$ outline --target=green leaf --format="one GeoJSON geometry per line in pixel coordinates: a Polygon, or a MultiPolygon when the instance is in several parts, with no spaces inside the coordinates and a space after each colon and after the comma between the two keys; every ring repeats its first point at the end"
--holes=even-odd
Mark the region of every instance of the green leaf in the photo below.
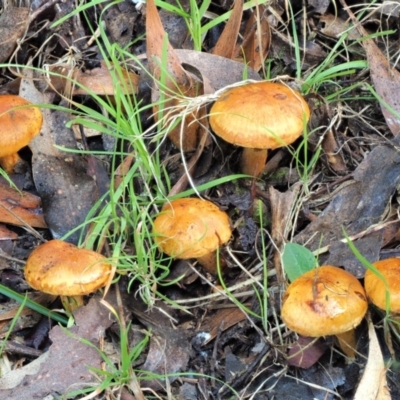
{"type": "Polygon", "coordinates": [[[287,243],[284,248],[282,256],[282,261],[284,269],[290,281],[294,280],[305,273],[313,269],[317,266],[317,261],[312,252],[306,248],[298,244],[292,243],[287,243]]]}

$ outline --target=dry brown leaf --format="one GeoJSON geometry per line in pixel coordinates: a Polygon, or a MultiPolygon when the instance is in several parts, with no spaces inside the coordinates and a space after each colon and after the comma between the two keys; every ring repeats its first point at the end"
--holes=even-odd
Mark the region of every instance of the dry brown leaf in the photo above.
{"type": "Polygon", "coordinates": [[[10,4],[7,8],[3,9],[3,12],[0,17],[0,63],[6,62],[16,47],[17,44],[24,34],[29,24],[29,8],[21,7],[12,7],[10,4]]]}
{"type": "MultiPolygon", "coordinates": [[[[70,70],[74,67],[54,65],[49,67],[49,72],[48,85],[54,90],[62,93],[69,97],[73,95],[86,95],[90,93],[94,93],[98,95],[114,96],[116,88],[109,68],[104,60],[101,60],[99,67],[83,71],[79,69],[70,70]],[[74,85],[74,81],[83,86],[74,85]]],[[[133,94],[138,92],[139,76],[136,74],[120,67],[121,75],[116,72],[118,79],[121,92],[125,94],[133,94]]]]}
{"type": "Polygon", "coordinates": [[[342,153],[338,152],[339,146],[334,135],[332,130],[330,128],[324,136],[322,144],[322,148],[327,158],[328,163],[333,170],[338,173],[343,174],[347,171],[347,167],[345,163],[343,158],[342,153]]]}
{"type": "MultiPolygon", "coordinates": [[[[194,97],[204,94],[203,86],[201,82],[194,78],[194,76],[186,72],[182,66],[178,56],[168,40],[156,7],[153,0],[147,0],[146,5],[146,40],[148,64],[150,72],[154,79],[154,84],[152,90],[152,102],[156,103],[160,101],[162,91],[164,94],[165,100],[162,107],[168,109],[177,105],[179,102],[178,96],[194,97]],[[160,87],[160,80],[163,75],[165,76],[165,87],[160,87]],[[166,70],[162,71],[163,57],[166,57],[166,70]]],[[[197,113],[191,113],[183,120],[168,132],[168,136],[175,146],[184,151],[191,151],[196,149],[198,142],[198,131],[201,125],[197,121],[197,113]]],[[[153,108],[155,119],[159,119],[159,111],[161,107],[157,105],[153,108]]],[[[174,111],[168,115],[173,118],[174,111]]]]}
{"type": "Polygon", "coordinates": [[[400,73],[392,66],[387,58],[375,43],[373,39],[367,39],[368,33],[362,26],[344,0],[339,0],[346,10],[360,34],[364,39],[360,42],[365,49],[371,77],[375,90],[385,104],[380,103],[383,115],[390,130],[394,136],[400,134],[400,118],[391,112],[387,106],[391,108],[400,115],[400,73]]]}
{"type": "Polygon", "coordinates": [[[272,225],[271,234],[275,247],[280,250],[275,250],[274,257],[274,264],[277,274],[277,278],[279,283],[283,284],[285,281],[282,270],[280,251],[286,240],[290,218],[296,197],[296,192],[289,190],[283,193],[280,192],[271,186],[269,190],[270,199],[272,215],[272,225]]]}
{"type": "MultiPolygon", "coordinates": [[[[69,114],[58,110],[42,109],[43,117],[42,133],[29,143],[32,151],[32,172],[36,188],[42,200],[43,209],[47,224],[54,238],[60,238],[83,223],[92,207],[98,199],[100,194],[97,184],[93,178],[87,175],[87,160],[78,154],[64,152],[56,148],[57,145],[76,150],[76,141],[72,130],[65,126],[70,118],[69,114]]],[[[51,93],[41,93],[34,87],[32,79],[24,79],[21,83],[21,93],[23,97],[35,104],[48,104],[52,103],[51,93]]],[[[77,244],[81,232],[78,231],[69,236],[68,241],[77,244]]]]}
{"type": "Polygon", "coordinates": [[[308,5],[313,7],[315,13],[321,14],[325,13],[329,6],[331,2],[331,0],[308,0],[308,5]]]}
{"type": "Polygon", "coordinates": [[[221,309],[217,310],[209,315],[201,325],[199,328],[199,332],[206,332],[210,335],[207,339],[203,344],[205,345],[214,339],[220,331],[224,331],[233,326],[246,319],[246,315],[241,309],[234,307],[236,308],[231,308],[221,309]]]}
{"type": "Polygon", "coordinates": [[[209,81],[214,91],[219,90],[225,87],[244,80],[244,79],[261,80],[260,75],[253,69],[242,63],[219,56],[213,54],[201,52],[193,50],[186,50],[178,49],[176,52],[181,62],[186,64],[191,65],[199,70],[202,76],[206,77],[209,81]]]}
{"type": "Polygon", "coordinates": [[[43,398],[50,393],[66,394],[72,387],[78,383],[90,386],[97,387],[99,382],[89,367],[100,369],[103,360],[97,349],[104,332],[114,321],[108,309],[99,303],[99,298],[92,298],[87,306],[81,307],[75,314],[76,324],[68,330],[56,325],[50,332],[51,345],[45,362],[41,363],[38,371],[32,375],[25,375],[20,384],[12,389],[2,391],[2,397],[11,400],[30,400],[34,398],[43,398]],[[92,343],[92,346],[82,341],[83,339],[92,343]]]}
{"type": "MultiPolygon", "coordinates": [[[[336,242],[343,239],[343,227],[349,236],[360,234],[381,221],[386,214],[388,204],[400,180],[400,157],[397,149],[400,140],[400,136],[391,142],[392,146],[387,144],[374,148],[356,169],[353,174],[354,181],[348,180],[339,185],[333,193],[328,205],[323,212],[295,237],[295,242],[307,245],[309,249],[313,251],[322,249],[326,246],[333,249],[336,242]]],[[[363,269],[360,262],[353,261],[354,269],[358,271],[363,269]]],[[[320,263],[327,261],[325,255],[320,255],[320,263]]],[[[338,248],[339,252],[343,253],[343,248],[338,248]]]]}
{"type": "Polygon", "coordinates": [[[26,225],[37,228],[47,228],[47,225],[44,219],[41,206],[41,199],[38,197],[27,192],[21,191],[14,189],[5,184],[0,183],[0,222],[20,226],[26,225]]]}
{"type": "Polygon", "coordinates": [[[243,0],[236,0],[231,14],[229,19],[226,24],[223,31],[216,44],[213,50],[212,49],[212,54],[218,55],[229,59],[233,59],[235,53],[236,43],[239,32],[243,11],[243,0]]]}
{"type": "Polygon", "coordinates": [[[264,65],[265,59],[266,59],[271,42],[271,35],[269,23],[265,12],[266,8],[264,5],[259,5],[253,13],[247,22],[243,41],[238,56],[241,57],[244,52],[244,62],[250,67],[257,71],[259,71],[264,65]]]}
{"type": "Polygon", "coordinates": [[[362,377],[353,400],[390,400],[391,396],[387,386],[386,375],[387,367],[386,367],[374,326],[369,316],[367,317],[368,323],[369,345],[368,360],[362,377]]]}
{"type": "Polygon", "coordinates": [[[305,369],[311,368],[320,358],[326,351],[329,348],[324,340],[310,337],[304,337],[299,335],[297,340],[290,349],[287,359],[288,365],[297,367],[305,369]]]}
{"type": "Polygon", "coordinates": [[[0,224],[0,240],[12,240],[17,238],[18,236],[18,234],[6,228],[6,226],[2,224],[0,224]]]}
{"type": "MultiPolygon", "coordinates": [[[[79,83],[84,86],[83,88],[79,87],[75,87],[73,91],[73,95],[83,95],[87,94],[87,89],[91,92],[101,95],[115,95],[115,83],[105,61],[101,59],[99,67],[89,70],[88,69],[84,72],[78,70],[74,78],[79,83]]],[[[116,73],[119,80],[122,93],[127,94],[133,94],[138,92],[139,76],[136,74],[121,67],[121,76],[119,76],[117,70],[116,73]]]]}
{"type": "Polygon", "coordinates": [[[320,15],[320,20],[322,23],[318,30],[325,35],[330,37],[339,38],[348,31],[348,39],[352,40],[356,40],[360,38],[359,32],[349,22],[344,20],[335,15],[330,14],[320,15]]]}

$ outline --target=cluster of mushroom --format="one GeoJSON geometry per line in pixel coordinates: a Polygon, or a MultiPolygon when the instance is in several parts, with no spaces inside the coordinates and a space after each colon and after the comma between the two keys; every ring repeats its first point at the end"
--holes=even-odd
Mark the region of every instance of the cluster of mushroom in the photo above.
{"type": "MultiPolygon", "coordinates": [[[[111,280],[112,267],[105,257],[100,254],[90,250],[79,248],[72,244],[59,240],[51,240],[39,246],[30,254],[25,267],[25,279],[31,287],[42,292],[60,296],[65,308],[71,311],[83,304],[82,296],[90,294],[103,287],[111,280]]],[[[195,258],[209,272],[215,274],[217,267],[216,250],[231,238],[231,230],[228,215],[211,202],[194,198],[184,198],[167,203],[154,221],[154,238],[161,251],[173,257],[182,259],[195,258]]]]}
{"type": "MultiPolygon", "coordinates": [[[[257,177],[264,168],[268,150],[291,144],[300,136],[310,116],[310,111],[308,105],[298,92],[282,84],[267,82],[258,82],[241,86],[228,90],[213,105],[210,115],[210,123],[215,133],[230,143],[244,147],[241,163],[243,172],[257,177]]],[[[160,250],[173,257],[182,259],[195,258],[209,272],[215,274],[217,267],[216,250],[231,238],[231,229],[228,215],[211,202],[193,198],[184,198],[167,203],[155,220],[153,228],[154,239],[160,250]]],[[[100,254],[76,247],[58,240],[53,240],[38,247],[29,257],[25,271],[26,280],[33,288],[49,293],[64,296],[72,296],[80,301],[80,296],[90,293],[105,285],[111,272],[111,267],[100,254]]],[[[0,118],[16,119],[16,112],[21,110],[17,120],[26,119],[24,132],[18,132],[19,139],[2,143],[0,137],[0,163],[8,172],[12,171],[18,158],[17,151],[24,146],[39,132],[42,122],[40,110],[17,96],[3,96],[0,105],[0,118]],[[11,109],[19,106],[23,108],[11,109]]]]}
{"type": "Polygon", "coordinates": [[[355,328],[362,322],[368,307],[368,300],[382,310],[386,310],[386,289],[390,294],[389,308],[393,320],[400,322],[400,259],[393,258],[376,262],[372,265],[377,269],[381,276],[368,268],[364,280],[364,288],[355,277],[343,269],[332,266],[322,266],[306,273],[293,281],[288,287],[283,297],[281,316],[287,327],[300,335],[310,337],[317,337],[335,335],[343,352],[351,359],[355,357],[356,351],[355,328]]]}

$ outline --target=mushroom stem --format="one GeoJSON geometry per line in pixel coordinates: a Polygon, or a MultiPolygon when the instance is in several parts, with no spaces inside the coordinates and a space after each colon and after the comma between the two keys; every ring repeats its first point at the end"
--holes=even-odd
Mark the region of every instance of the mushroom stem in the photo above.
{"type": "Polygon", "coordinates": [[[266,162],[268,154],[268,149],[248,148],[244,148],[242,153],[241,160],[241,171],[245,174],[251,175],[256,178],[261,174],[265,167],[266,162]]]}
{"type": "Polygon", "coordinates": [[[4,171],[8,173],[8,174],[12,173],[16,165],[21,159],[18,154],[19,153],[13,153],[15,154],[8,155],[1,157],[0,158],[0,164],[4,171]]]}
{"type": "Polygon", "coordinates": [[[60,299],[62,303],[64,308],[68,313],[72,313],[84,304],[83,297],[84,296],[60,296],[60,299]]]}
{"type": "Polygon", "coordinates": [[[355,359],[356,355],[356,344],[355,331],[356,330],[352,329],[351,330],[337,334],[336,337],[338,341],[340,347],[344,354],[350,359],[355,359]]]}
{"type": "MultiPolygon", "coordinates": [[[[197,258],[198,263],[208,272],[214,275],[217,273],[217,251],[213,251],[201,257],[197,258]]],[[[222,258],[219,258],[219,264],[222,270],[225,264],[222,258]]]]}

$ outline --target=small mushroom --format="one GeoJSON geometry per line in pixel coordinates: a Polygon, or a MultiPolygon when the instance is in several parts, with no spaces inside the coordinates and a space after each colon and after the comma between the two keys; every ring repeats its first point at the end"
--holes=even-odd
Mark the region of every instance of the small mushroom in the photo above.
{"type": "Polygon", "coordinates": [[[28,284],[35,289],[50,294],[60,296],[65,307],[71,311],[68,305],[74,302],[79,306],[83,303],[82,296],[87,295],[106,285],[109,281],[112,268],[104,256],[96,252],[86,249],[81,249],[72,244],[59,240],[51,240],[37,247],[30,255],[27,260],[25,268],[25,278],[28,284]],[[72,302],[66,297],[73,296],[72,302]]]}
{"type": "Polygon", "coordinates": [[[256,177],[260,175],[265,166],[269,149],[274,149],[289,145],[301,136],[305,125],[308,121],[310,116],[309,106],[300,93],[283,84],[270,82],[258,82],[243,85],[228,90],[214,103],[211,109],[209,120],[213,131],[227,142],[244,147],[241,159],[241,168],[243,173],[256,177]]]}
{"type": "Polygon", "coordinates": [[[231,230],[228,215],[211,202],[204,200],[193,198],[183,198],[166,203],[161,212],[154,221],[153,229],[154,239],[161,251],[174,258],[183,259],[196,258],[201,265],[210,273],[216,274],[216,250],[230,239],[231,235],[231,230]]]}
{"type": "Polygon", "coordinates": [[[12,173],[16,164],[20,161],[18,151],[29,144],[32,138],[38,134],[41,128],[43,119],[40,109],[28,101],[21,97],[16,95],[0,95],[0,128],[1,132],[0,139],[0,164],[7,173],[12,173]]]}
{"type": "Polygon", "coordinates": [[[312,337],[335,335],[343,352],[351,359],[355,357],[356,340],[354,328],[360,324],[367,310],[368,306],[365,292],[359,281],[352,275],[343,269],[332,266],[323,266],[306,273],[293,281],[288,287],[284,295],[281,313],[282,319],[288,328],[303,336],[312,337]]]}
{"type": "MultiPolygon", "coordinates": [[[[391,258],[375,262],[373,265],[379,272],[385,278],[390,295],[390,301],[389,306],[391,319],[400,323],[400,259],[396,258],[391,258]]],[[[364,279],[364,286],[368,299],[377,307],[382,310],[386,310],[386,289],[384,281],[377,275],[373,271],[368,269],[366,272],[364,279]]]]}

